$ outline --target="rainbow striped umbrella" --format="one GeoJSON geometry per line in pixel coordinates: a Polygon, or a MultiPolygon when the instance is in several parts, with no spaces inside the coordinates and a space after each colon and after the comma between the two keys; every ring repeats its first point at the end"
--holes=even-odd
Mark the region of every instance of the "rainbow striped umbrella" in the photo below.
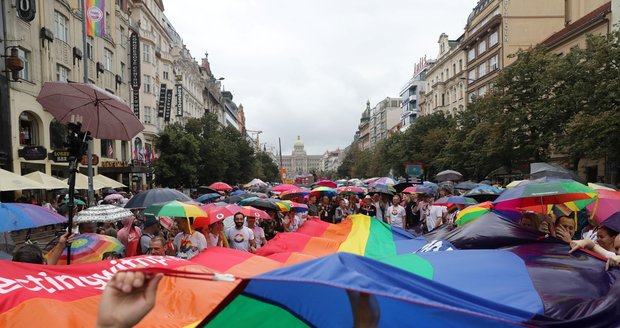
{"type": "Polygon", "coordinates": [[[178,201],[173,201],[153,204],[147,207],[144,212],[144,215],[160,216],[181,217],[187,217],[185,218],[194,217],[205,217],[208,215],[201,208],[195,205],[190,204],[178,201]]]}
{"type": "Polygon", "coordinates": [[[320,186],[313,189],[312,188],[311,194],[315,195],[318,197],[327,196],[332,197],[337,195],[337,193],[335,189],[323,186],[320,186]]]}
{"type": "Polygon", "coordinates": [[[67,218],[40,206],[30,204],[16,203],[0,203],[0,232],[12,231],[49,225],[63,223],[67,221],[67,218]]]}
{"type": "MultiPolygon", "coordinates": [[[[95,262],[102,260],[102,255],[107,252],[115,252],[120,253],[124,251],[124,246],[117,238],[101,234],[87,233],[85,234],[81,234],[76,237],[71,244],[71,263],[74,264],[95,262]]],[[[58,262],[58,264],[66,264],[67,258],[67,250],[65,249],[58,262]]]]}
{"type": "Polygon", "coordinates": [[[455,223],[457,226],[461,226],[473,221],[477,219],[483,215],[491,211],[491,209],[493,206],[492,202],[489,201],[469,206],[460,211],[457,216],[455,223]]]}
{"type": "Polygon", "coordinates": [[[343,195],[362,195],[367,193],[367,190],[361,187],[353,186],[348,186],[344,187],[341,187],[337,189],[338,194],[343,195]]]}
{"type": "Polygon", "coordinates": [[[308,208],[306,204],[299,203],[288,200],[282,201],[282,202],[290,206],[290,210],[291,209],[296,212],[307,212],[308,210],[308,208]]]}

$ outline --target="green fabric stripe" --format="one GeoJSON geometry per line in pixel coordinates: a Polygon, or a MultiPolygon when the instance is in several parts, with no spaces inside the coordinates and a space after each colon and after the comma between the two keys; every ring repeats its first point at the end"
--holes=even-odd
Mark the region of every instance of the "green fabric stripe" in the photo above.
{"type": "Polygon", "coordinates": [[[397,267],[401,269],[423,277],[432,280],[434,276],[434,269],[431,263],[417,255],[413,254],[405,254],[387,258],[381,259],[380,261],[387,264],[397,267]]]}
{"type": "Polygon", "coordinates": [[[244,295],[239,295],[221,312],[210,322],[203,327],[233,327],[237,323],[245,323],[254,328],[263,327],[270,328],[283,327],[281,328],[298,327],[308,327],[305,323],[283,308],[248,297],[244,295]]]}
{"type": "Polygon", "coordinates": [[[377,219],[371,219],[370,232],[366,247],[364,256],[375,259],[380,259],[397,255],[396,248],[393,237],[393,233],[391,229],[391,226],[377,219]]]}

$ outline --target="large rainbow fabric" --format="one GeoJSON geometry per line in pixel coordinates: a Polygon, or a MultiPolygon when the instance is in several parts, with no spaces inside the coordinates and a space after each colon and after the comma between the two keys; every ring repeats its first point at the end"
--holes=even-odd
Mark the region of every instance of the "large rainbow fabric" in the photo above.
{"type": "Polygon", "coordinates": [[[85,0],[86,15],[87,19],[86,24],[86,32],[88,36],[99,36],[101,37],[105,35],[105,0],[85,0]]]}
{"type": "MultiPolygon", "coordinates": [[[[143,256],[117,260],[71,265],[39,265],[4,261],[0,261],[0,327],[95,327],[99,300],[103,288],[114,272],[141,266],[148,268],[172,269],[197,272],[207,272],[230,273],[237,277],[249,277],[281,267],[281,263],[260,256],[224,248],[210,248],[188,261],[171,257],[143,256]]],[[[166,276],[159,285],[155,308],[139,324],[144,327],[164,326],[173,327],[194,324],[200,321],[218,305],[238,285],[241,280],[229,283],[171,277],[166,276]]]]}
{"type": "Polygon", "coordinates": [[[279,234],[265,246],[258,250],[256,254],[284,261],[289,259],[281,254],[293,254],[297,252],[316,257],[332,254],[338,252],[347,252],[372,258],[379,259],[412,252],[427,243],[424,238],[415,238],[404,230],[393,227],[377,219],[364,215],[358,214],[350,216],[340,224],[330,224],[315,218],[309,220],[296,232],[279,234]]]}

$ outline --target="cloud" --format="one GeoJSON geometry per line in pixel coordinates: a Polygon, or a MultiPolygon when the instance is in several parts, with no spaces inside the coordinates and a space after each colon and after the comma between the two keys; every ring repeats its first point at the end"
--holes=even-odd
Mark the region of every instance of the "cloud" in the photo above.
{"type": "Polygon", "coordinates": [[[438,52],[437,41],[440,34],[446,32],[453,40],[462,34],[467,18],[475,4],[476,0],[385,0],[245,0],[225,1],[185,0],[165,2],[165,13],[195,58],[201,58],[207,50],[214,75],[225,78],[223,86],[233,93],[235,102],[244,106],[247,127],[252,130],[262,130],[261,141],[276,149],[281,137],[283,154],[289,154],[298,134],[303,139],[308,154],[321,154],[328,150],[346,147],[351,143],[368,98],[373,105],[387,97],[397,97],[401,88],[410,78],[415,64],[422,57],[434,58],[438,52]]]}

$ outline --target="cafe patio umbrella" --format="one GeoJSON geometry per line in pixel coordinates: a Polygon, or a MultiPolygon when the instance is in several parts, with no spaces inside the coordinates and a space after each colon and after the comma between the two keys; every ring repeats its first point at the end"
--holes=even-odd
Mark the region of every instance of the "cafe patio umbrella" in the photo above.
{"type": "MultiPolygon", "coordinates": [[[[71,263],[75,264],[96,262],[102,260],[103,253],[110,252],[114,252],[121,253],[124,249],[124,245],[117,239],[113,237],[101,234],[88,233],[77,235],[71,244],[71,263]]],[[[66,264],[67,260],[67,249],[65,249],[59,259],[57,264],[66,264]]]]}
{"type": "Polygon", "coordinates": [[[39,171],[35,171],[23,176],[34,181],[40,183],[46,187],[45,190],[60,189],[65,189],[69,187],[68,184],[60,180],[49,175],[43,173],[39,171]]]}
{"type": "Polygon", "coordinates": [[[38,189],[46,189],[48,188],[44,185],[31,179],[27,178],[6,170],[0,169],[0,191],[13,191],[17,190],[38,189]]]}
{"type": "Polygon", "coordinates": [[[132,197],[129,201],[125,206],[125,208],[145,208],[152,204],[175,200],[183,202],[188,201],[193,201],[190,197],[183,193],[173,189],[165,188],[157,188],[144,191],[139,193],[132,197]]]}
{"type": "Polygon", "coordinates": [[[124,218],[132,216],[133,214],[130,210],[120,207],[113,205],[105,204],[107,205],[100,205],[91,207],[83,210],[78,213],[75,218],[75,223],[89,222],[100,222],[102,223],[119,221],[124,218]]]}
{"type": "Polygon", "coordinates": [[[67,221],[67,218],[43,207],[35,205],[22,203],[0,203],[0,232],[14,231],[19,230],[39,227],[48,225],[64,223],[67,221]]]}
{"type": "Polygon", "coordinates": [[[125,102],[120,98],[93,84],[87,83],[63,82],[45,82],[36,100],[60,123],[69,123],[74,118],[79,116],[82,120],[82,132],[90,131],[92,136],[99,139],[130,140],[143,130],[144,126],[125,102]]]}
{"type": "Polygon", "coordinates": [[[106,187],[113,188],[123,188],[127,187],[127,186],[115,180],[100,174],[93,176],[93,180],[95,180],[102,184],[106,187]]]}
{"type": "MultiPolygon", "coordinates": [[[[75,180],[75,189],[82,190],[87,190],[89,189],[88,184],[88,177],[85,175],[80,173],[76,173],[75,180]]],[[[104,185],[98,181],[93,179],[93,189],[96,190],[101,189],[107,187],[104,185]]],[[[69,184],[69,179],[66,179],[62,181],[69,184]]]]}

